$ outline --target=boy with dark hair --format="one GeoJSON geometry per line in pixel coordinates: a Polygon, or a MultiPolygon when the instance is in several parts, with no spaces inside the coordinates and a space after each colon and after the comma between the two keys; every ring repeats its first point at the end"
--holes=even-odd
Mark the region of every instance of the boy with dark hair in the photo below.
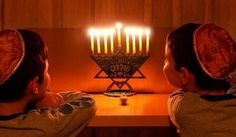
{"type": "Polygon", "coordinates": [[[236,131],[234,127],[236,123],[236,87],[236,43],[230,36],[226,30],[213,24],[186,24],[171,32],[168,36],[166,42],[165,56],[166,58],[163,70],[169,83],[181,89],[174,92],[170,95],[168,102],[168,109],[170,118],[174,125],[176,126],[181,137],[236,137],[236,131]]]}
{"type": "Polygon", "coordinates": [[[48,73],[48,65],[47,48],[41,37],[37,33],[27,30],[12,30],[8,29],[0,32],[0,135],[6,137],[35,137],[63,137],[76,136],[81,131],[84,126],[86,126],[96,111],[95,102],[89,95],[75,91],[56,93],[47,91],[50,81],[50,77],[48,73]]]}

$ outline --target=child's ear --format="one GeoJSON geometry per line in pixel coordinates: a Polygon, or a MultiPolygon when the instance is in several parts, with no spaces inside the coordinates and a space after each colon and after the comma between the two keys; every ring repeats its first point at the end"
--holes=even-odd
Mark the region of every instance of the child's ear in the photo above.
{"type": "Polygon", "coordinates": [[[186,84],[192,83],[193,78],[193,74],[185,67],[181,67],[180,71],[181,75],[181,81],[183,85],[188,85],[186,84]]]}
{"type": "Polygon", "coordinates": [[[30,81],[27,87],[27,92],[29,93],[30,92],[32,94],[37,95],[39,93],[39,89],[38,86],[39,88],[38,77],[36,77],[30,81]]]}

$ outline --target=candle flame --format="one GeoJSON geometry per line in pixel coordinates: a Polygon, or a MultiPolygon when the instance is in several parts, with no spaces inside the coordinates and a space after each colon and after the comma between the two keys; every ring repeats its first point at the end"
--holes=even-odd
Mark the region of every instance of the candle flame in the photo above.
{"type": "Polygon", "coordinates": [[[122,23],[119,22],[117,23],[116,24],[117,29],[121,29],[122,27],[122,23]]]}
{"type": "Polygon", "coordinates": [[[130,34],[131,30],[131,28],[127,27],[125,29],[125,33],[128,34],[130,34]]]}
{"type": "Polygon", "coordinates": [[[94,36],[95,30],[94,28],[90,28],[89,31],[88,31],[90,36],[94,36]]]}
{"type": "Polygon", "coordinates": [[[116,32],[115,31],[114,28],[109,28],[111,29],[108,29],[109,34],[112,35],[116,32]]]}
{"type": "Polygon", "coordinates": [[[139,28],[137,31],[138,35],[140,36],[141,35],[142,36],[144,31],[142,30],[144,29],[139,28]]]}
{"type": "Polygon", "coordinates": [[[100,31],[102,30],[97,29],[95,30],[95,34],[98,38],[100,36],[102,32],[100,31]]]}
{"type": "Polygon", "coordinates": [[[146,35],[149,36],[151,32],[151,31],[148,27],[146,30],[146,35]]]}
{"type": "Polygon", "coordinates": [[[102,35],[105,36],[107,36],[109,33],[108,29],[103,29],[102,31],[102,35]]]}
{"type": "Polygon", "coordinates": [[[91,44],[91,48],[92,54],[99,53],[97,54],[101,54],[101,46],[104,47],[104,53],[108,55],[109,53],[114,54],[114,49],[122,50],[122,34],[124,33],[126,36],[126,54],[130,54],[130,47],[132,51],[132,55],[137,55],[137,50],[140,56],[144,55],[144,53],[143,49],[146,49],[146,55],[150,54],[149,53],[150,43],[149,44],[151,29],[147,28],[135,26],[125,26],[125,28],[124,29],[122,23],[118,22],[117,22],[114,27],[102,28],[92,28],[94,27],[89,28],[88,32],[90,36],[91,44]],[[118,36],[117,37],[118,46],[114,45],[114,39],[113,41],[114,36],[118,36]],[[94,50],[95,44],[97,45],[95,49],[97,49],[96,53],[95,51],[94,50]]]}

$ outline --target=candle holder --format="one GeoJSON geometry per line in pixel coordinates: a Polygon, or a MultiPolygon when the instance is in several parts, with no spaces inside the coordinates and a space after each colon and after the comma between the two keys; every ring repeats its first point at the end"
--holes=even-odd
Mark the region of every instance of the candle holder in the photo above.
{"type": "Polygon", "coordinates": [[[146,77],[143,74],[139,69],[145,62],[150,56],[146,55],[142,56],[143,55],[128,55],[124,54],[121,50],[119,50],[113,55],[92,55],[91,57],[101,69],[95,76],[95,78],[99,78],[104,79],[108,78],[112,80],[112,82],[107,88],[104,94],[110,96],[119,96],[122,94],[128,96],[130,96],[136,94],[132,87],[128,82],[131,78],[135,78],[142,79],[146,77]],[[102,72],[105,72],[106,76],[102,75],[101,76],[102,72]],[[139,76],[134,76],[135,73],[139,73],[139,76]],[[126,90],[123,86],[127,86],[126,90]],[[114,89],[115,87],[116,85],[116,89],[114,89]]]}
{"type": "Polygon", "coordinates": [[[137,78],[142,79],[146,77],[143,74],[139,69],[145,62],[149,57],[149,42],[150,30],[149,28],[133,27],[125,27],[124,31],[126,36],[125,42],[126,44],[124,48],[122,45],[122,26],[121,22],[116,24],[116,29],[112,28],[105,28],[101,29],[97,28],[90,28],[89,33],[91,41],[91,47],[92,55],[91,57],[101,69],[95,76],[95,78],[108,78],[112,80],[112,82],[107,88],[104,94],[110,96],[118,96],[123,95],[128,96],[136,94],[132,87],[128,82],[132,78],[137,78]],[[114,44],[114,34],[117,33],[117,45],[114,44]],[[103,50],[101,50],[101,42],[105,43],[102,46],[103,50]],[[139,75],[134,76],[137,72],[139,75]],[[145,41],[145,47],[143,46],[145,41]],[[110,44],[110,47],[107,45],[110,44]],[[138,42],[136,45],[136,41],[138,42]],[[117,49],[115,53],[115,49],[117,49]],[[105,75],[101,73],[105,73],[105,75]]]}

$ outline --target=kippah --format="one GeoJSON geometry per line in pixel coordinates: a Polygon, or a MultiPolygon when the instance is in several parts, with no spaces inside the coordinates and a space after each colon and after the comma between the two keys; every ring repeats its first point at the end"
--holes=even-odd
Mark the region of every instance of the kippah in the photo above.
{"type": "Polygon", "coordinates": [[[227,78],[230,73],[233,72],[236,66],[236,45],[235,41],[231,38],[228,32],[223,28],[216,26],[218,25],[212,24],[206,24],[202,25],[195,31],[194,36],[194,49],[198,60],[202,68],[206,74],[215,79],[223,79],[227,78]]]}
{"type": "Polygon", "coordinates": [[[24,49],[24,43],[23,39],[18,31],[10,29],[5,29],[7,30],[0,31],[0,85],[1,85],[11,77],[11,76],[17,69],[21,63],[23,59],[25,50],[24,49]]]}

